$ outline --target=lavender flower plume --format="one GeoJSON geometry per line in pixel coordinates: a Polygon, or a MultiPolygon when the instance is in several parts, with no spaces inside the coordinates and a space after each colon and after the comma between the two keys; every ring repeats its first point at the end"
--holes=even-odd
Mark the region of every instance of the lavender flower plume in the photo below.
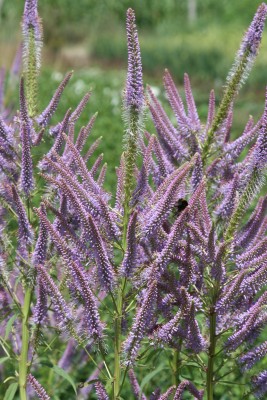
{"type": "Polygon", "coordinates": [[[207,345],[204,339],[201,334],[200,329],[195,317],[195,307],[194,302],[192,302],[190,308],[188,318],[188,328],[189,328],[187,337],[186,339],[187,343],[187,347],[191,349],[196,353],[198,353],[204,350],[207,346],[207,345]]]}
{"type": "Polygon", "coordinates": [[[140,308],[137,313],[130,333],[124,343],[123,349],[126,357],[126,364],[129,365],[133,364],[133,363],[136,358],[140,345],[141,341],[146,333],[149,329],[154,316],[154,312],[156,304],[157,294],[157,281],[155,280],[150,283],[150,284],[145,294],[144,299],[140,308]]]}
{"type": "Polygon", "coordinates": [[[177,120],[178,126],[180,127],[182,136],[187,136],[190,124],[190,123],[185,111],[183,102],[170,74],[168,70],[166,68],[164,76],[164,84],[166,91],[168,99],[175,115],[177,120]]]}
{"type": "Polygon", "coordinates": [[[94,385],[95,387],[98,400],[109,400],[109,398],[105,389],[104,385],[99,381],[97,381],[94,385]]]}
{"type": "Polygon", "coordinates": [[[191,122],[193,130],[196,131],[200,130],[201,127],[199,118],[198,114],[193,95],[190,82],[189,77],[186,73],[184,76],[184,83],[186,99],[188,112],[188,116],[191,122]]]}
{"type": "Polygon", "coordinates": [[[24,123],[25,125],[26,132],[28,136],[28,140],[30,144],[31,143],[33,138],[33,127],[32,122],[29,116],[27,102],[25,94],[24,86],[24,78],[22,77],[20,81],[20,114],[21,124],[24,123]]]}
{"type": "Polygon", "coordinates": [[[34,36],[34,41],[36,53],[37,68],[40,69],[40,55],[42,44],[42,28],[40,19],[38,15],[38,10],[37,8],[38,4],[38,0],[25,0],[24,13],[23,15],[22,30],[24,38],[24,48],[23,50],[25,58],[29,57],[30,36],[32,29],[34,36]]]}
{"type": "Polygon", "coordinates": [[[57,247],[63,258],[66,265],[69,270],[72,277],[75,285],[77,289],[80,293],[82,297],[84,303],[85,311],[84,319],[84,323],[90,336],[94,337],[98,340],[102,340],[102,326],[99,315],[94,296],[90,288],[82,266],[77,263],[74,259],[74,255],[60,235],[49,221],[45,215],[39,210],[35,208],[35,211],[46,228],[49,232],[53,241],[57,247]]]}
{"type": "Polygon", "coordinates": [[[50,398],[47,394],[45,390],[37,380],[32,374],[28,374],[27,376],[27,380],[28,382],[34,390],[37,395],[39,399],[44,400],[50,400],[50,398]]]}
{"type": "Polygon", "coordinates": [[[26,124],[26,123],[22,122],[21,125],[21,136],[22,148],[21,171],[21,188],[24,192],[28,198],[30,194],[34,188],[33,167],[32,159],[31,154],[31,150],[30,139],[26,124]]]}
{"type": "Polygon", "coordinates": [[[235,333],[230,336],[227,340],[225,344],[226,348],[230,350],[234,350],[240,346],[249,336],[254,330],[258,322],[261,322],[262,307],[266,302],[267,292],[264,293],[257,301],[253,306],[251,306],[247,312],[240,321],[240,329],[237,329],[235,333]]]}
{"type": "Polygon", "coordinates": [[[129,375],[130,382],[134,396],[136,399],[137,400],[146,400],[146,397],[142,392],[135,374],[133,369],[130,369],[128,373],[129,375]]]}
{"type": "Polygon", "coordinates": [[[184,391],[187,389],[188,389],[190,393],[194,396],[195,396],[195,399],[200,400],[204,399],[203,398],[204,392],[203,390],[197,390],[196,388],[190,381],[186,380],[182,382],[181,382],[178,387],[175,393],[173,400],[182,400],[182,396],[184,391]]]}
{"type": "Polygon", "coordinates": [[[29,223],[25,208],[20,198],[14,185],[12,185],[12,194],[15,207],[18,216],[19,232],[18,236],[20,243],[19,243],[22,247],[23,245],[27,246],[32,243],[33,234],[32,232],[32,228],[29,223]]]}
{"type": "Polygon", "coordinates": [[[128,68],[126,84],[125,95],[125,109],[132,109],[141,112],[144,104],[143,86],[142,75],[142,69],[140,49],[135,21],[135,17],[133,9],[128,9],[127,14],[127,19],[126,26],[127,36],[128,58],[128,68]]]}
{"type": "Polygon", "coordinates": [[[169,388],[165,393],[160,396],[158,400],[169,400],[170,397],[174,392],[176,388],[177,387],[173,386],[169,388]]]}
{"type": "MultiPolygon", "coordinates": [[[[258,137],[254,153],[254,158],[255,168],[259,169],[261,170],[265,168],[267,164],[267,89],[266,91],[266,98],[264,114],[263,113],[262,123],[258,137]]],[[[266,7],[266,14],[267,12],[267,5],[266,7]]]]}
{"type": "MultiPolygon", "coordinates": [[[[58,288],[44,267],[38,264],[37,269],[38,273],[40,276],[40,280],[42,283],[44,290],[48,293],[51,298],[54,307],[56,318],[60,328],[63,329],[69,325],[73,322],[73,317],[71,312],[63,297],[58,288]]],[[[43,313],[43,310],[40,311],[43,313]]],[[[40,316],[37,317],[40,318],[40,316]]]]}
{"type": "Polygon", "coordinates": [[[182,319],[182,316],[180,311],[178,311],[174,317],[169,321],[158,329],[155,334],[155,338],[160,341],[164,343],[172,343],[179,334],[180,332],[180,323],[182,319]]]}
{"type": "Polygon", "coordinates": [[[245,34],[239,51],[239,55],[241,56],[246,52],[248,51],[253,56],[257,55],[259,48],[262,36],[262,34],[266,17],[267,11],[267,7],[265,3],[262,3],[258,8],[256,13],[250,26],[245,34]]]}
{"type": "Polygon", "coordinates": [[[61,97],[65,88],[69,81],[73,73],[69,71],[65,76],[56,91],[52,98],[52,99],[44,111],[38,116],[36,120],[38,124],[42,127],[46,127],[49,123],[53,115],[56,111],[61,97]]]}
{"type": "MultiPolygon", "coordinates": [[[[85,386],[81,388],[80,391],[78,398],[80,400],[84,400],[84,398],[88,397],[91,392],[93,389],[93,384],[89,384],[89,386],[86,382],[86,386],[84,385],[85,386]]],[[[103,362],[101,362],[89,377],[87,380],[89,382],[94,380],[97,379],[103,367],[103,362]]]]}
{"type": "Polygon", "coordinates": [[[208,112],[206,126],[206,131],[208,131],[212,124],[212,122],[215,116],[215,95],[214,90],[211,90],[209,100],[208,112]]]}
{"type": "MultiPolygon", "coordinates": [[[[99,113],[95,113],[91,118],[86,126],[81,128],[81,129],[77,138],[75,145],[78,151],[81,151],[83,148],[84,144],[85,144],[87,139],[91,132],[98,114],[99,113]]],[[[89,155],[87,154],[85,162],[86,161],[87,161],[90,156],[90,153],[89,155]]]]}
{"type": "Polygon", "coordinates": [[[36,324],[41,324],[44,322],[47,315],[47,292],[45,288],[44,283],[42,279],[40,274],[38,274],[38,278],[37,279],[38,283],[37,300],[33,313],[33,319],[36,324]]]}
{"type": "Polygon", "coordinates": [[[256,398],[259,399],[263,399],[265,396],[267,392],[267,371],[263,371],[257,376],[252,378],[252,382],[253,392],[256,398]]]}
{"type": "Polygon", "coordinates": [[[122,275],[128,277],[133,274],[133,273],[137,266],[137,245],[136,232],[137,216],[137,212],[134,212],[130,218],[127,231],[127,246],[123,261],[121,266],[120,273],[122,275]]]}
{"type": "Polygon", "coordinates": [[[62,356],[59,360],[58,362],[58,366],[66,371],[70,369],[73,357],[75,356],[76,350],[76,343],[74,339],[72,337],[68,342],[64,352],[62,356]]]}
{"type": "Polygon", "coordinates": [[[153,208],[149,212],[145,209],[142,216],[145,220],[142,227],[142,235],[147,237],[152,235],[161,225],[168,216],[177,200],[179,195],[180,185],[182,185],[186,177],[192,166],[191,163],[186,163],[181,170],[178,170],[173,173],[173,179],[170,183],[165,192],[159,198],[159,194],[162,192],[163,186],[165,189],[165,183],[164,181],[152,198],[151,203],[153,204],[153,208]]]}
{"type": "MultiPolygon", "coordinates": [[[[42,222],[40,222],[40,226],[39,231],[38,238],[36,242],[34,251],[32,257],[32,261],[33,265],[37,265],[39,264],[43,265],[46,259],[47,245],[48,237],[48,233],[46,228],[42,222]]],[[[41,205],[41,209],[42,213],[46,215],[46,211],[44,205],[41,205]]]]}
{"type": "Polygon", "coordinates": [[[71,116],[70,121],[72,123],[74,123],[78,120],[87,104],[91,96],[91,92],[87,92],[89,93],[86,93],[76,108],[73,112],[71,116]]]}
{"type": "Polygon", "coordinates": [[[196,159],[193,171],[192,173],[191,182],[192,191],[194,192],[202,180],[203,178],[203,168],[202,161],[201,157],[199,153],[196,154],[196,159]]]}
{"type": "Polygon", "coordinates": [[[98,269],[98,274],[99,280],[105,289],[110,290],[114,282],[114,275],[113,268],[109,260],[107,252],[104,246],[103,242],[96,224],[91,216],[88,216],[88,221],[90,229],[90,240],[96,261],[98,269]]]}
{"type": "Polygon", "coordinates": [[[254,366],[253,365],[265,356],[267,352],[267,341],[265,341],[265,342],[248,352],[243,355],[239,358],[238,363],[240,364],[243,371],[250,369],[254,366]]]}
{"type": "Polygon", "coordinates": [[[253,64],[258,53],[259,47],[261,42],[263,30],[265,22],[267,11],[267,7],[265,3],[262,3],[258,8],[256,13],[250,25],[243,38],[241,45],[237,54],[235,63],[232,70],[227,79],[229,83],[235,73],[237,73],[239,67],[242,71],[242,76],[240,80],[239,85],[240,86],[246,78],[253,64]]]}

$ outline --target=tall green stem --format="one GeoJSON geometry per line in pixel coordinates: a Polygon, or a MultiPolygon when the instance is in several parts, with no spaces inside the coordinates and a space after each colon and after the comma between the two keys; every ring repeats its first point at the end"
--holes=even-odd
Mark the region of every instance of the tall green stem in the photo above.
{"type": "MultiPolygon", "coordinates": [[[[127,247],[127,230],[130,214],[130,203],[135,181],[134,174],[135,165],[136,165],[138,125],[139,115],[135,110],[131,110],[129,118],[129,133],[128,133],[125,156],[125,167],[124,190],[124,196],[123,207],[124,211],[123,220],[123,226],[122,247],[124,254],[127,247]]],[[[122,328],[121,324],[122,320],[123,305],[124,293],[126,285],[126,278],[123,278],[119,286],[117,294],[116,312],[115,321],[114,353],[113,400],[118,399],[121,388],[120,389],[121,371],[121,345],[122,339],[121,334],[122,328]]]]}
{"type": "Polygon", "coordinates": [[[212,306],[210,310],[210,315],[209,319],[210,327],[210,343],[208,353],[208,362],[207,377],[207,381],[206,385],[207,389],[207,400],[213,400],[214,393],[214,363],[215,359],[216,339],[216,313],[214,307],[212,306]]]}
{"type": "Polygon", "coordinates": [[[236,68],[235,71],[224,92],[223,97],[218,110],[211,127],[207,134],[207,138],[203,146],[202,153],[202,159],[204,165],[209,154],[211,146],[213,142],[215,133],[220,127],[222,123],[225,119],[229,111],[231,105],[241,85],[247,65],[248,61],[248,53],[246,52],[240,61],[240,62],[236,68]]]}
{"type": "Polygon", "coordinates": [[[28,362],[29,338],[29,324],[28,324],[30,309],[32,293],[32,288],[27,288],[26,290],[23,307],[22,308],[22,345],[20,357],[19,362],[19,380],[20,400],[27,400],[26,388],[27,384],[28,362]]]}

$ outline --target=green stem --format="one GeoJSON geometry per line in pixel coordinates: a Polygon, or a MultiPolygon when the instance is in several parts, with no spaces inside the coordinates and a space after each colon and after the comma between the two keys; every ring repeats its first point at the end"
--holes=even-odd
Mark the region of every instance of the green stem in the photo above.
{"type": "Polygon", "coordinates": [[[178,363],[179,357],[178,350],[174,350],[173,354],[172,371],[173,369],[172,380],[172,384],[175,386],[177,386],[178,380],[177,382],[177,377],[178,363]]]}
{"type": "Polygon", "coordinates": [[[210,322],[210,344],[208,352],[208,359],[207,380],[207,400],[213,400],[214,382],[214,362],[215,358],[216,340],[216,313],[214,307],[211,307],[209,322],[210,322]]]}
{"type": "MultiPolygon", "coordinates": [[[[135,110],[131,110],[129,116],[129,131],[127,141],[125,156],[125,166],[124,189],[124,196],[123,207],[124,211],[123,218],[122,252],[125,253],[127,248],[127,229],[131,210],[130,203],[134,187],[135,180],[134,173],[136,163],[138,132],[139,128],[138,127],[139,113],[135,110]]],[[[122,388],[121,383],[121,354],[122,332],[122,319],[124,295],[127,279],[123,278],[118,288],[116,305],[115,310],[116,311],[114,328],[115,332],[114,343],[114,361],[113,400],[118,400],[122,388]]],[[[123,385],[125,378],[125,374],[124,376],[122,384],[123,385]]]]}
{"type": "Polygon", "coordinates": [[[242,82],[242,79],[247,66],[248,60],[248,55],[249,54],[245,53],[242,58],[233,75],[224,92],[223,97],[221,102],[217,113],[214,119],[211,127],[207,134],[207,138],[203,146],[202,153],[202,159],[204,165],[206,160],[209,155],[211,146],[212,145],[215,133],[219,128],[227,116],[230,107],[235,97],[242,82]]]}
{"type": "Polygon", "coordinates": [[[29,338],[29,326],[28,322],[29,318],[31,301],[32,293],[32,288],[27,288],[26,290],[23,307],[22,308],[22,345],[20,357],[19,362],[19,380],[20,400],[27,400],[27,396],[26,389],[27,384],[28,362],[29,338]]]}

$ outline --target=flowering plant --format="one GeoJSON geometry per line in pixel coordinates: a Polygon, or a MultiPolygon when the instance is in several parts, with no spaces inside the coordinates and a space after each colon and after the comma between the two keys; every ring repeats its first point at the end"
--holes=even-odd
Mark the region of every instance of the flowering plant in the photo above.
{"type": "Polygon", "coordinates": [[[219,385],[240,385],[243,398],[263,398],[267,392],[267,372],[262,361],[267,352],[267,343],[260,334],[266,330],[267,228],[267,197],[259,197],[266,173],[267,155],[267,102],[262,116],[256,124],[251,117],[239,138],[230,140],[234,101],[251,68],[259,49],[267,8],[264,3],[259,7],[249,28],[245,34],[232,69],[228,75],[222,100],[216,112],[214,91],[210,95],[207,124],[200,123],[188,75],[184,77],[186,108],[169,72],[165,70],[164,81],[167,97],[176,119],[174,125],[149,86],[144,92],[141,58],[134,12],[129,8],[127,15],[128,70],[123,100],[123,115],[125,123],[124,149],[117,172],[117,185],[114,206],[104,186],[106,167],[100,156],[92,166],[90,160],[98,142],[94,142],[85,154],[83,149],[94,123],[96,115],[77,133],[74,127],[90,98],[90,92],[85,95],[74,111],[67,110],[64,119],[52,128],[50,122],[72,73],[66,75],[45,110],[39,114],[37,110],[42,33],[36,0],[26,0],[23,18],[23,74],[20,80],[20,109],[17,115],[6,105],[0,118],[0,199],[1,203],[0,270],[1,330],[2,374],[6,388],[5,398],[13,399],[18,391],[21,400],[32,397],[34,390],[39,399],[64,398],[60,388],[52,389],[59,376],[67,380],[81,400],[96,394],[99,400],[126,398],[128,379],[131,386],[131,398],[146,399],[143,387],[159,371],[165,378],[149,395],[153,400],[180,399],[189,392],[195,399],[214,399],[219,385]],[[52,147],[37,164],[32,157],[32,150],[36,145],[41,149],[48,131],[55,139],[52,147]],[[64,353],[48,361],[44,354],[59,340],[59,335],[67,341],[64,353]],[[78,365],[82,365],[89,378],[79,388],[72,380],[78,365]],[[157,135],[144,131],[144,116],[148,106],[157,135]],[[158,366],[139,383],[143,366],[158,366]],[[52,371],[47,380],[39,371],[44,364],[52,371]],[[246,210],[255,202],[256,206],[250,215],[246,210]],[[242,161],[240,156],[245,148],[249,149],[242,161]],[[5,371],[11,371],[11,376],[6,376],[5,371]]]}

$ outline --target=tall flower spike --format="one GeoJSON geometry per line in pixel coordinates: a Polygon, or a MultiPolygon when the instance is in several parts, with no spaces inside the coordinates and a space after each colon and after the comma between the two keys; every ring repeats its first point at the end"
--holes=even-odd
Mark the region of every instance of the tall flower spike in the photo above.
{"type": "MultiPolygon", "coordinates": [[[[97,339],[102,339],[102,326],[100,321],[99,314],[97,308],[95,299],[91,290],[88,284],[88,280],[84,272],[82,267],[74,261],[73,256],[69,248],[66,243],[47,218],[40,210],[36,209],[34,210],[38,215],[40,219],[45,226],[49,232],[53,241],[57,247],[63,258],[64,262],[71,274],[73,278],[75,285],[77,289],[80,293],[84,302],[85,311],[84,322],[88,331],[89,335],[97,339]]],[[[75,337],[76,341],[78,339],[75,337]]]]}
{"type": "Polygon", "coordinates": [[[210,148],[213,142],[215,132],[219,129],[221,125],[227,116],[232,103],[244,81],[245,81],[257,55],[261,40],[265,21],[267,13],[267,5],[263,3],[259,6],[250,26],[245,34],[232,69],[229,74],[226,80],[227,85],[218,111],[210,129],[203,147],[203,159],[204,161],[210,152],[210,148]]]}
{"type": "Polygon", "coordinates": [[[109,400],[109,398],[105,389],[104,385],[99,381],[97,381],[94,385],[95,387],[98,400],[109,400]]]}
{"type": "Polygon", "coordinates": [[[243,355],[239,358],[238,363],[240,364],[243,371],[250,369],[254,366],[253,365],[265,356],[267,352],[267,341],[265,341],[265,342],[243,355]]]}
{"type": "Polygon", "coordinates": [[[38,123],[41,127],[46,127],[50,121],[53,115],[57,109],[61,96],[73,73],[74,72],[70,72],[65,75],[65,76],[56,91],[52,98],[52,99],[44,111],[36,119],[38,123]]]}
{"type": "Polygon", "coordinates": [[[114,282],[114,275],[113,268],[109,260],[108,255],[98,229],[91,216],[89,214],[88,218],[88,222],[90,227],[90,239],[97,265],[98,269],[98,274],[99,280],[105,289],[110,290],[114,282]]]}
{"type": "Polygon", "coordinates": [[[266,167],[267,163],[267,87],[266,90],[266,98],[264,114],[262,120],[262,125],[260,129],[259,135],[257,140],[254,155],[255,153],[254,158],[255,168],[262,170],[266,167]]]}
{"type": "Polygon", "coordinates": [[[44,321],[46,317],[47,313],[47,293],[45,289],[45,287],[40,274],[38,274],[38,287],[37,298],[37,302],[34,308],[33,315],[33,319],[36,324],[42,324],[44,321]]]}
{"type": "Polygon", "coordinates": [[[165,393],[160,396],[158,400],[169,400],[171,395],[173,395],[174,392],[176,388],[177,387],[173,386],[169,388],[165,393]]]}
{"type": "Polygon", "coordinates": [[[130,218],[127,231],[127,246],[120,272],[121,275],[128,277],[132,274],[137,266],[137,247],[136,230],[137,218],[137,214],[135,211],[132,216],[130,218]]]}
{"type": "Polygon", "coordinates": [[[70,325],[73,321],[73,317],[69,308],[62,296],[58,288],[48,273],[45,268],[38,264],[37,269],[38,273],[43,286],[51,298],[54,308],[57,321],[61,329],[65,329],[66,326],[70,325]]]}
{"type": "Polygon", "coordinates": [[[167,94],[168,99],[175,115],[177,120],[178,125],[181,131],[182,136],[187,136],[188,134],[190,123],[189,119],[186,115],[184,105],[179,93],[176,87],[168,70],[166,68],[164,75],[164,84],[167,94]]]}
{"type": "Polygon", "coordinates": [[[142,77],[142,69],[140,49],[135,21],[135,17],[133,9],[128,9],[127,14],[127,20],[126,24],[127,36],[128,58],[128,68],[126,85],[125,96],[125,106],[126,110],[133,110],[141,112],[144,104],[143,84],[142,77]]]}
{"type": "Polygon", "coordinates": [[[36,115],[37,101],[37,79],[41,64],[42,31],[41,23],[38,14],[37,6],[38,0],[26,0],[24,10],[22,26],[23,38],[23,48],[24,68],[24,72],[26,80],[26,93],[28,102],[29,112],[30,117],[34,117],[36,115]]]}
{"type": "Polygon", "coordinates": [[[195,309],[194,302],[191,303],[189,314],[188,317],[188,323],[189,331],[186,339],[187,343],[187,347],[191,349],[196,353],[198,353],[204,350],[206,346],[206,343],[200,332],[200,329],[195,317],[195,309]]]}
{"type": "MultiPolygon", "coordinates": [[[[39,264],[43,265],[45,261],[46,257],[47,246],[48,234],[47,230],[41,220],[40,224],[38,238],[36,242],[34,251],[32,257],[32,261],[33,265],[37,265],[39,264]]],[[[42,213],[46,215],[46,211],[44,206],[42,203],[41,208],[42,213]]]]}
{"type": "Polygon", "coordinates": [[[201,127],[199,118],[193,95],[189,78],[188,74],[184,74],[184,84],[186,99],[188,112],[188,116],[191,122],[193,128],[195,132],[196,131],[200,130],[201,127]]]}
{"type": "Polygon", "coordinates": [[[27,128],[25,122],[21,122],[21,136],[22,148],[21,171],[21,188],[24,192],[28,198],[31,192],[34,188],[33,167],[32,159],[31,154],[31,149],[30,140],[27,128]]]}
{"type": "Polygon", "coordinates": [[[267,371],[262,371],[257,377],[253,377],[252,380],[253,393],[257,399],[263,399],[265,396],[267,392],[267,371]]]}
{"type": "Polygon", "coordinates": [[[19,236],[20,245],[29,245],[32,241],[33,234],[32,233],[32,229],[29,223],[25,208],[19,196],[15,187],[16,186],[12,186],[12,190],[13,200],[15,204],[16,211],[18,215],[19,233],[18,238],[19,236]]]}
{"type": "Polygon", "coordinates": [[[186,380],[179,384],[179,385],[175,393],[173,400],[182,400],[183,392],[187,389],[188,389],[190,393],[194,396],[196,400],[201,400],[203,399],[204,391],[202,390],[197,390],[196,388],[190,381],[186,380]]]}
{"type": "Polygon", "coordinates": [[[137,400],[146,400],[146,397],[142,392],[135,374],[133,369],[130,369],[128,373],[129,374],[129,378],[130,382],[133,392],[134,396],[136,399],[137,400]]]}
{"type": "Polygon", "coordinates": [[[140,345],[141,341],[146,333],[149,329],[154,316],[154,310],[156,305],[157,295],[157,281],[155,280],[150,283],[150,284],[146,291],[142,304],[136,315],[135,320],[132,327],[129,335],[124,343],[124,351],[126,355],[126,364],[131,365],[134,361],[137,355],[140,345]]]}
{"type": "Polygon", "coordinates": [[[28,382],[34,390],[37,395],[39,399],[44,400],[50,400],[50,398],[47,394],[45,390],[37,380],[32,374],[28,374],[27,379],[28,382]]]}
{"type": "Polygon", "coordinates": [[[137,154],[141,137],[143,126],[144,100],[141,57],[134,12],[132,9],[128,9],[127,13],[126,28],[127,33],[128,65],[126,85],[124,95],[124,108],[125,130],[124,140],[125,144],[125,175],[123,195],[124,195],[123,206],[125,213],[124,217],[126,222],[129,217],[129,207],[131,196],[135,183],[135,176],[134,172],[135,168],[137,154]]]}

